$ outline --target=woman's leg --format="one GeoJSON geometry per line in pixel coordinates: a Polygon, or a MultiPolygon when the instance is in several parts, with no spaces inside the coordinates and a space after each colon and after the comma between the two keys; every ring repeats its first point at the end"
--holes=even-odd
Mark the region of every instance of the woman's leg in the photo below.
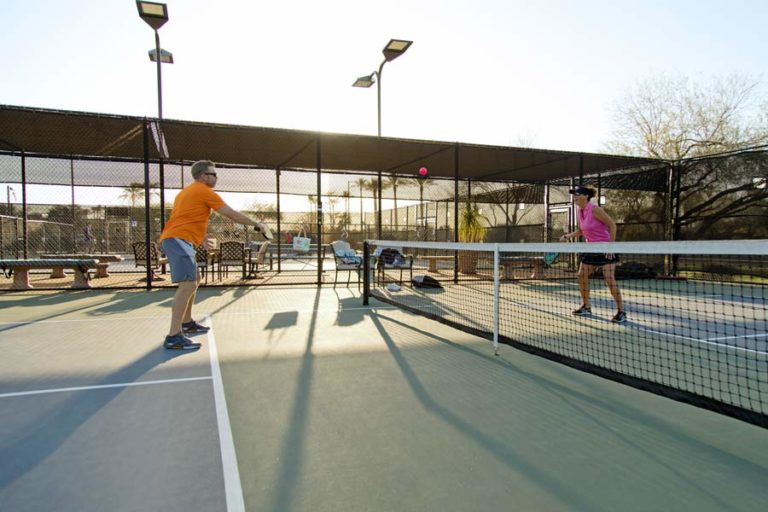
{"type": "Polygon", "coordinates": [[[592,274],[593,266],[581,262],[578,273],[578,278],[579,290],[582,300],[582,306],[590,306],[590,302],[589,297],[590,293],[589,286],[589,276],[592,274]]]}
{"type": "Polygon", "coordinates": [[[616,263],[613,264],[608,264],[603,266],[603,273],[604,279],[616,304],[618,310],[623,311],[623,303],[621,295],[615,276],[616,263]]]}

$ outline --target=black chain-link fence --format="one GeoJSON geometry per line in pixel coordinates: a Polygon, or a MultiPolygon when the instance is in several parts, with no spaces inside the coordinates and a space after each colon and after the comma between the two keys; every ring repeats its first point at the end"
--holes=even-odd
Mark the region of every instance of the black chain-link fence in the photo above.
{"type": "Polygon", "coordinates": [[[677,167],[674,224],[675,238],[680,240],[749,239],[768,239],[768,159],[768,151],[745,151],[718,157],[694,159],[682,162],[677,167]]]}
{"type": "MultiPolygon", "coordinates": [[[[317,284],[329,282],[334,263],[326,244],[344,238],[358,251],[366,238],[460,242],[456,227],[458,213],[467,201],[477,204],[486,227],[485,242],[534,242],[554,240],[575,226],[575,214],[567,189],[579,183],[597,188],[597,200],[619,224],[619,240],[768,238],[768,187],[768,151],[754,150],[716,157],[596,174],[585,172],[572,178],[528,183],[448,179],[401,172],[343,172],[291,167],[289,154],[284,167],[271,167],[218,164],[217,191],[231,207],[269,223],[277,234],[262,263],[254,267],[246,255],[241,272],[217,267],[214,249],[206,281],[207,285],[317,284]],[[308,251],[293,247],[296,236],[310,238],[308,251]]],[[[166,122],[176,136],[163,143],[154,122],[125,118],[120,132],[105,132],[97,119],[72,135],[73,145],[81,138],[98,144],[106,154],[118,155],[123,148],[143,148],[145,159],[75,155],[69,147],[56,147],[54,153],[29,155],[0,140],[0,180],[4,201],[0,201],[0,259],[23,259],[88,255],[106,260],[109,268],[90,284],[95,287],[154,287],[172,284],[160,254],[155,263],[145,242],[156,242],[172,209],[175,194],[192,182],[189,160],[174,160],[173,155],[194,154],[194,147],[183,138],[184,122],[166,122]]],[[[236,242],[250,255],[261,242],[258,234],[221,216],[213,214],[207,235],[218,247],[227,242],[236,242]]],[[[32,282],[36,288],[66,288],[72,278],[50,277],[50,270],[34,270],[32,282]]],[[[213,132],[230,151],[255,152],[270,148],[252,148],[213,132]]],[[[11,280],[0,280],[0,288],[10,288],[11,280]]],[[[302,151],[316,151],[310,142],[302,151]]]]}

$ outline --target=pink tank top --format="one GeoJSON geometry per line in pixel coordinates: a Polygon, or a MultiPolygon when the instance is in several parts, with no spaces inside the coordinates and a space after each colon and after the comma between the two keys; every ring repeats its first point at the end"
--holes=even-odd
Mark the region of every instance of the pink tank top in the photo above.
{"type": "Polygon", "coordinates": [[[607,226],[599,220],[594,217],[593,212],[595,205],[589,202],[584,208],[578,211],[579,222],[579,226],[583,235],[588,242],[610,242],[610,232],[607,226]]]}

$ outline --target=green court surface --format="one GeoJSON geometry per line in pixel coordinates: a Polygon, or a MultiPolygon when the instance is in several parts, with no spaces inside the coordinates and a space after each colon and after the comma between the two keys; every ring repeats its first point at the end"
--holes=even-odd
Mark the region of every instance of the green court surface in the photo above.
{"type": "MultiPolygon", "coordinates": [[[[763,298],[764,288],[742,283],[719,283],[664,281],[652,281],[652,288],[643,280],[621,280],[621,289],[629,320],[617,325],[609,320],[615,311],[615,304],[603,283],[593,283],[591,298],[593,313],[585,317],[574,316],[571,311],[581,303],[576,279],[510,281],[499,283],[499,339],[520,344],[625,376],[681,390],[760,413],[768,410],[768,333],[765,328],[768,308],[763,298]]],[[[407,287],[393,293],[381,287],[374,291],[375,295],[385,301],[488,337],[493,337],[494,281],[471,280],[455,284],[445,280],[440,289],[407,287]]]]}
{"type": "Polygon", "coordinates": [[[195,317],[212,326],[199,352],[181,354],[160,348],[169,321],[172,290],[7,293],[0,296],[0,510],[19,511],[313,511],[651,511],[761,511],[768,502],[768,430],[591,375],[503,345],[497,358],[486,340],[373,300],[365,307],[356,289],[295,288],[205,289],[198,294],[195,317]]]}

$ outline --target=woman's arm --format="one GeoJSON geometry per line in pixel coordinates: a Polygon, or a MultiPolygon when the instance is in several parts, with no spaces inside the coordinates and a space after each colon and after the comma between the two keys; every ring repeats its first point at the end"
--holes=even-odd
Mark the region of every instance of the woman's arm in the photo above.
{"type": "Polygon", "coordinates": [[[613,220],[601,207],[595,206],[592,211],[594,217],[608,227],[610,235],[610,241],[616,241],[617,228],[616,224],[613,220]]]}
{"type": "Polygon", "coordinates": [[[562,243],[570,238],[574,238],[577,237],[582,236],[582,232],[580,228],[575,231],[570,233],[563,234],[559,239],[562,243]]]}

